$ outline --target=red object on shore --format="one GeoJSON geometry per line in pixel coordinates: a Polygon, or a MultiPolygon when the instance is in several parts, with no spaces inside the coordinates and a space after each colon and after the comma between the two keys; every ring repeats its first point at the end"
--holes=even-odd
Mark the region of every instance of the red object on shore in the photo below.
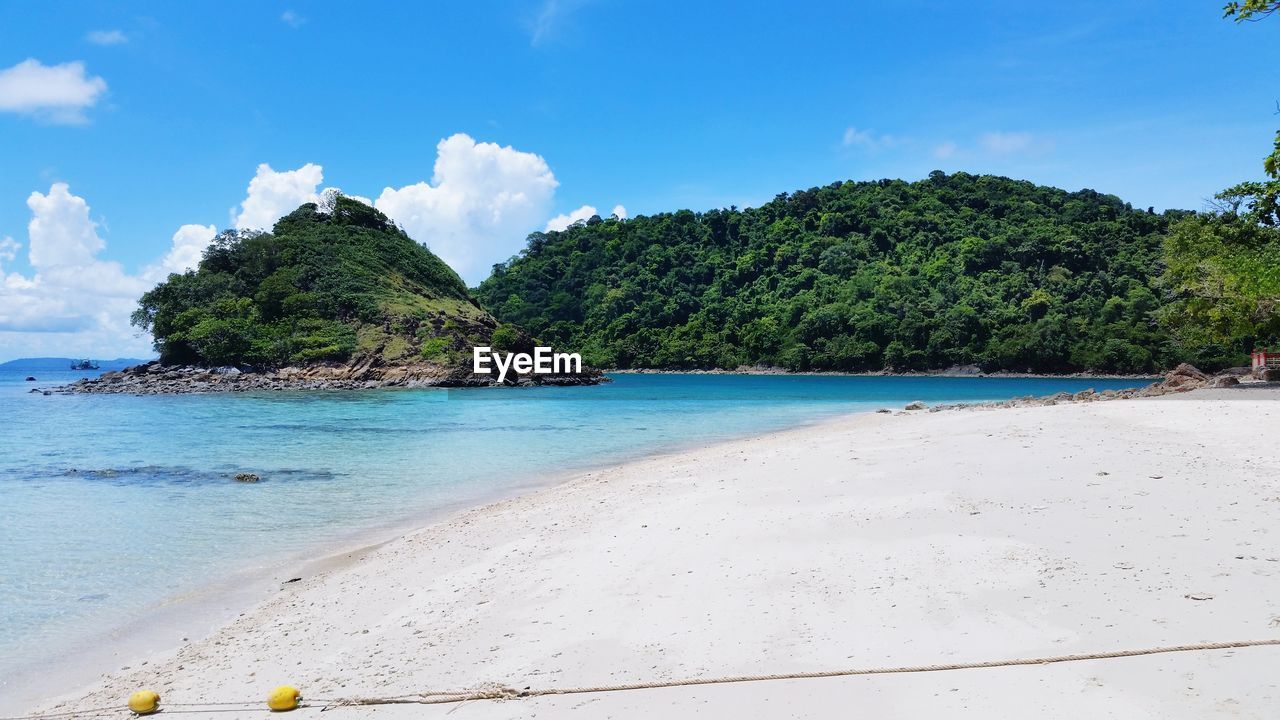
{"type": "Polygon", "coordinates": [[[1252,368],[1256,370],[1262,368],[1280,368],[1280,352],[1276,352],[1261,350],[1255,350],[1252,354],[1252,368]]]}

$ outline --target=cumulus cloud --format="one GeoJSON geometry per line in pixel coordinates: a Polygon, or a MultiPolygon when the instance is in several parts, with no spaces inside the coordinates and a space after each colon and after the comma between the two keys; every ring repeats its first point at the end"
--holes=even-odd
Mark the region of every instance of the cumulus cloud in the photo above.
{"type": "Polygon", "coordinates": [[[281,21],[293,28],[299,28],[306,22],[306,18],[302,16],[293,10],[285,10],[280,17],[281,21]]]}
{"type": "Polygon", "coordinates": [[[77,61],[47,67],[36,59],[27,59],[12,67],[0,71],[0,112],[10,112],[31,115],[50,122],[62,124],[80,124],[88,121],[83,111],[95,104],[107,89],[107,83],[100,77],[87,75],[83,63],[77,61]]]}
{"type": "Polygon", "coordinates": [[[265,162],[257,167],[256,175],[249,183],[246,199],[242,202],[238,213],[232,208],[233,224],[239,230],[256,229],[270,230],[278,219],[306,202],[319,202],[318,188],[323,180],[323,170],[320,165],[308,163],[295,170],[276,172],[265,162]]]}
{"type": "Polygon", "coordinates": [[[176,231],[171,240],[171,247],[165,256],[157,263],[149,267],[142,275],[153,282],[158,282],[172,273],[182,273],[197,267],[204,251],[217,235],[217,229],[214,225],[184,224],[176,231]]]}
{"type": "Polygon", "coordinates": [[[84,265],[91,262],[93,258],[105,245],[97,233],[97,224],[89,218],[89,207],[83,198],[71,194],[67,183],[54,183],[47,194],[33,192],[26,202],[33,215],[28,225],[30,262],[33,267],[56,267],[84,265]]]}
{"type": "Polygon", "coordinates": [[[86,40],[93,44],[103,46],[110,46],[124,44],[128,42],[128,37],[121,31],[117,29],[110,30],[97,30],[91,31],[86,34],[86,40]]]}
{"type": "MultiPolygon", "coordinates": [[[[597,208],[591,205],[584,205],[566,214],[560,214],[548,220],[543,232],[563,231],[575,222],[587,220],[594,216],[600,215],[597,208]]],[[[626,208],[621,204],[616,204],[611,212],[611,216],[621,219],[625,219],[629,216],[626,208]]]]}
{"type": "Polygon", "coordinates": [[[468,135],[459,133],[438,142],[432,179],[396,189],[387,186],[375,201],[374,206],[400,224],[411,237],[427,246],[471,284],[484,278],[492,264],[506,259],[524,247],[527,234],[538,226],[546,216],[558,184],[546,161],[538,155],[491,143],[477,142],[468,135]]]}
{"type": "Polygon", "coordinates": [[[554,217],[549,220],[545,227],[545,232],[558,231],[563,231],[575,222],[584,221],[599,214],[594,206],[588,205],[584,205],[566,214],[561,214],[554,217]]]}
{"type": "MultiPolygon", "coordinates": [[[[32,214],[28,227],[28,260],[33,272],[29,277],[12,271],[0,281],[0,351],[9,354],[37,354],[74,351],[86,354],[112,354],[105,351],[123,348],[144,353],[149,343],[131,331],[127,321],[139,295],[150,286],[144,278],[127,274],[118,263],[102,260],[97,256],[106,247],[84,199],[71,193],[66,183],[55,183],[47,193],[33,192],[26,202],[32,214]]],[[[9,237],[1,245],[8,260],[15,256],[19,245],[9,237]]]]}
{"type": "Polygon", "coordinates": [[[317,204],[318,208],[321,212],[329,213],[333,210],[337,197],[341,196],[350,199],[355,200],[371,207],[374,205],[371,199],[361,196],[347,193],[336,187],[329,187],[321,191],[319,200],[317,204]]]}
{"type": "Polygon", "coordinates": [[[17,256],[17,251],[21,248],[21,244],[16,241],[11,237],[5,236],[0,242],[0,277],[3,277],[3,267],[5,263],[13,261],[17,256]]]}
{"type": "MultiPolygon", "coordinates": [[[[67,183],[54,183],[47,193],[33,192],[27,202],[31,213],[27,259],[33,272],[28,276],[14,271],[0,278],[0,356],[66,354],[100,357],[151,355],[150,340],[128,323],[140,295],[173,272],[182,272],[197,265],[203,252],[216,235],[215,226],[182,225],[173,236],[168,253],[136,274],[127,273],[119,263],[100,258],[106,247],[86,200],[72,193],[67,183]]],[[[21,246],[8,236],[0,241],[0,260],[12,262],[21,246]]]]}

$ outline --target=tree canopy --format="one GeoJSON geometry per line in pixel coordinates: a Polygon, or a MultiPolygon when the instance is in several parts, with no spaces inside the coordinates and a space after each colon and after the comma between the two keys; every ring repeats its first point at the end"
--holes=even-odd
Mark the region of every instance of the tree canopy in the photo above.
{"type": "MultiPolygon", "coordinates": [[[[1254,346],[1273,347],[1280,342],[1280,132],[1277,132],[1271,153],[1262,160],[1264,179],[1242,182],[1218,194],[1215,212],[1181,221],[1174,226],[1165,245],[1166,270],[1164,282],[1174,297],[1162,313],[1162,323],[1184,343],[1213,349],[1228,357],[1254,346]]],[[[1280,9],[1280,3],[1273,0],[1249,0],[1225,5],[1225,14],[1238,22],[1260,20],[1280,9]]]]}
{"type": "Polygon", "coordinates": [[[758,208],[666,213],[626,220],[592,218],[560,232],[532,233],[526,250],[494,271],[475,293],[500,320],[519,324],[543,339],[582,351],[587,362],[605,367],[731,368],[746,364],[767,364],[795,370],[923,370],[975,363],[988,370],[1148,372],[1193,356],[1155,324],[1155,311],[1165,303],[1160,283],[1162,243],[1171,222],[1189,213],[1134,209],[1116,197],[1087,190],[1070,192],[1000,177],[935,172],[923,181],[842,182],[779,196],[758,208]]]}
{"type": "Polygon", "coordinates": [[[324,209],[308,203],[278,221],[271,233],[225,231],[206,250],[197,270],[175,274],[142,297],[133,324],[152,332],[161,359],[167,363],[214,365],[242,364],[263,367],[364,358],[392,364],[421,360],[453,361],[470,343],[487,339],[497,323],[471,300],[464,283],[445,263],[388,221],[382,213],[358,201],[339,196],[328,200],[324,209]]]}

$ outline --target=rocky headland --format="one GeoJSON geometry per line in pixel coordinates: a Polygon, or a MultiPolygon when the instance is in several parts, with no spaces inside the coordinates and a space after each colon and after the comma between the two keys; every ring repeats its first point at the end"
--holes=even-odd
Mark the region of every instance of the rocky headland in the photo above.
{"type": "Polygon", "coordinates": [[[54,393],[125,394],[143,395],[304,390],[358,390],[383,388],[565,386],[598,384],[607,380],[600,371],[584,367],[582,373],[568,374],[518,375],[512,371],[503,383],[498,383],[495,375],[476,375],[469,368],[423,363],[379,366],[371,363],[348,365],[333,363],[265,369],[167,365],[154,361],[118,371],[107,372],[98,377],[82,379],[68,385],[50,389],[54,393]]]}

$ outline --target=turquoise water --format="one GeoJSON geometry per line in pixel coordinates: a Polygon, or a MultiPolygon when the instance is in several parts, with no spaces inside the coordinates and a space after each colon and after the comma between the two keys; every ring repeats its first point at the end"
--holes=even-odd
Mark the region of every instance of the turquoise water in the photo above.
{"type": "Polygon", "coordinates": [[[200,587],[231,570],[286,557],[319,554],[358,534],[509,493],[557,471],[606,463],[683,445],[777,429],[836,415],[923,400],[930,403],[987,400],[1143,384],[1129,380],[925,378],[690,375],[621,375],[600,387],[428,390],[168,396],[47,396],[29,393],[30,387],[62,384],[84,373],[41,371],[39,383],[24,383],[25,370],[0,370],[0,678],[36,656],[69,646],[92,629],[127,622],[169,597],[200,587]],[[230,479],[239,471],[257,472],[264,480],[251,486],[230,479]]]}

